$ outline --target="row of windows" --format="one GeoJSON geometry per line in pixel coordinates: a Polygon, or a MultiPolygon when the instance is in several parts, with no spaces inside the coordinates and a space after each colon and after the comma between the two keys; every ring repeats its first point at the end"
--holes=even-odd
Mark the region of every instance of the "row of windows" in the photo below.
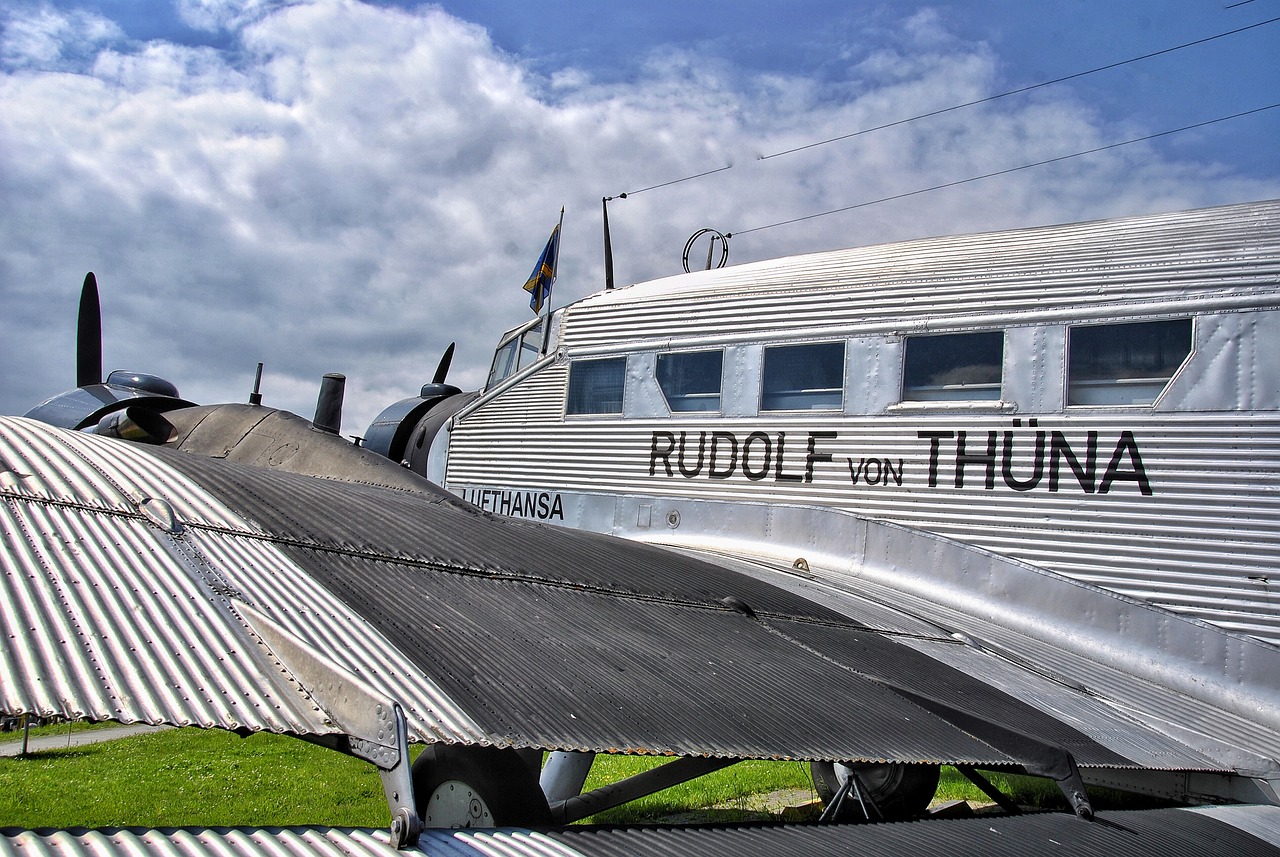
{"type": "MultiPolygon", "coordinates": [[[[1175,320],[1071,327],[1069,331],[1067,404],[1071,405],[1139,405],[1152,403],[1191,351],[1192,320],[1175,320]]],[[[905,402],[952,401],[999,401],[1002,390],[1005,336],[1001,331],[909,336],[905,339],[901,400],[905,402]]],[[[843,407],[845,342],[765,346],[760,405],[762,411],[839,410],[843,407]]],[[[656,365],[657,382],[671,412],[720,411],[723,370],[722,350],[659,353],[656,365]]],[[[570,368],[567,414],[622,414],[626,357],[574,361],[570,368]]]]}

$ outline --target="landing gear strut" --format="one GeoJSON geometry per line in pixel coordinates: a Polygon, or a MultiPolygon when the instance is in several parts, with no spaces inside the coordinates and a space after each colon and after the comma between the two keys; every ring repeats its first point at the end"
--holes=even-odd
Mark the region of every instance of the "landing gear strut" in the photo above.
{"type": "Polygon", "coordinates": [[[830,808],[835,798],[842,798],[830,819],[835,821],[898,820],[913,818],[923,814],[937,789],[940,772],[939,766],[924,764],[811,762],[811,772],[816,790],[823,803],[830,808]],[[849,783],[852,774],[856,774],[853,783],[849,783]]]}

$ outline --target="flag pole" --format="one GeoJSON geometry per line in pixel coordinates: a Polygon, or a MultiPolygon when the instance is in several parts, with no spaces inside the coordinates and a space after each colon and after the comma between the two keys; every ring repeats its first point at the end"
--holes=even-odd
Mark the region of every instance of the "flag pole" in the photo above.
{"type": "MultiPolygon", "coordinates": [[[[548,294],[542,328],[542,345],[541,352],[543,356],[547,353],[550,340],[550,321],[552,297],[554,290],[548,294]]],[[[555,267],[553,271],[553,284],[558,275],[558,263],[560,252],[560,244],[563,238],[562,229],[564,213],[564,207],[562,206],[556,232],[556,254],[555,267]]]]}

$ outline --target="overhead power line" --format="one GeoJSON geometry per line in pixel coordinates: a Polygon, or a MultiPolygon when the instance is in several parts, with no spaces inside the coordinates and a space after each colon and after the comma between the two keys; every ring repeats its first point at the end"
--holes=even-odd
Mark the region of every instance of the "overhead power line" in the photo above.
{"type": "MultiPolygon", "coordinates": [[[[760,156],[759,160],[766,160],[917,121],[1057,84],[1204,44],[1279,22],[1279,16],[1267,20],[1189,42],[1094,68],[1011,90],[979,99],[902,119],[766,155],[760,156]]],[[[734,165],[730,164],[725,166],[682,177],[618,195],[624,197],[685,182],[730,169],[734,165]]]]}
{"type": "Polygon", "coordinates": [[[967,102],[811,143],[767,155],[760,156],[760,160],[766,160],[867,134],[872,132],[902,125],[955,111],[1091,75],[1210,42],[1280,21],[1280,16],[1268,20],[1128,59],[1116,62],[967,102]]]}
{"type": "Polygon", "coordinates": [[[730,169],[732,164],[722,167],[709,170],[697,174],[674,180],[627,192],[619,195],[620,197],[624,198],[642,193],[646,191],[666,187],[670,185],[698,178],[715,173],[730,169]]]}
{"type": "Polygon", "coordinates": [[[863,202],[830,210],[730,233],[726,237],[738,236],[883,203],[970,183],[1101,152],[1227,121],[1279,108],[1280,102],[1265,106],[1177,128],[1111,144],[967,178],[863,202]]]}

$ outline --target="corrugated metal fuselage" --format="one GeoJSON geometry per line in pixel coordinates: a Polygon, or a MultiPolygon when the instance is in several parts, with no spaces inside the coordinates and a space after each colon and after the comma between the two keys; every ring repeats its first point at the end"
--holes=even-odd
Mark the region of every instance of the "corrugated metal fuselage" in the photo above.
{"type": "MultiPolygon", "coordinates": [[[[1274,643],[1280,642],[1276,551],[1280,525],[1280,203],[1270,202],[1107,222],[915,242],[745,265],[600,293],[555,314],[549,356],[491,388],[453,422],[449,437],[445,486],[491,511],[603,530],[635,527],[638,522],[614,520],[617,496],[652,497],[651,538],[681,537],[680,510],[699,500],[821,506],[939,534],[1274,643]],[[1072,337],[1084,326],[1163,323],[1187,325],[1188,345],[1146,400],[1075,402],[1072,337]],[[997,394],[927,400],[909,395],[903,366],[913,337],[998,332],[1002,345],[997,394]],[[769,405],[765,364],[769,348],[835,342],[843,348],[843,379],[834,401],[806,410],[769,405]],[[661,355],[720,352],[722,382],[714,411],[674,411],[658,367],[661,355]],[[565,414],[571,374],[579,363],[625,357],[621,405],[616,413],[565,414]]],[[[806,533],[743,533],[725,519],[706,535],[777,546],[806,544],[806,533]]]]}

